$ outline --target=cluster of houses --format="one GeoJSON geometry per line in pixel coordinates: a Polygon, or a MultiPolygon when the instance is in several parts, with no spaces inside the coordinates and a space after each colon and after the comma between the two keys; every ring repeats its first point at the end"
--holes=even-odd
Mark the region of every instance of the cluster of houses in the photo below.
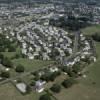
{"type": "MultiPolygon", "coordinates": [[[[45,87],[44,89],[44,85],[47,83],[45,81],[39,80],[37,82],[36,80],[35,87],[36,92],[40,93],[44,91],[45,87]]],[[[22,93],[24,94],[27,93],[27,84],[23,83],[25,82],[21,82],[16,84],[16,88],[22,93]]]]}
{"type": "Polygon", "coordinates": [[[79,52],[77,52],[73,57],[72,55],[69,59],[67,58],[63,58],[62,63],[66,66],[73,67],[73,65],[81,61],[82,60],[87,59],[87,63],[89,59],[89,61],[97,62],[96,61],[96,56],[95,47],[93,46],[93,42],[90,37],[90,39],[88,39],[82,34],[80,34],[80,36],[79,41],[80,39],[79,44],[81,48],[80,50],[79,48],[79,52]]]}
{"type": "Polygon", "coordinates": [[[66,56],[66,51],[70,54],[72,54],[73,50],[72,49],[72,39],[68,36],[68,32],[65,31],[61,29],[51,26],[45,26],[34,23],[34,24],[31,25],[31,28],[25,28],[25,30],[24,30],[19,33],[17,33],[17,38],[20,43],[21,43],[22,47],[22,53],[27,56],[28,56],[30,60],[31,59],[40,58],[40,55],[43,60],[49,60],[51,59],[50,55],[54,54],[52,53],[54,52],[56,57],[57,56],[63,57],[66,56]],[[55,50],[55,53],[54,51],[55,50]],[[56,54],[57,52],[57,55],[56,54]]]}
{"type": "MultiPolygon", "coordinates": [[[[35,82],[34,86],[32,86],[32,89],[39,93],[43,92],[45,88],[46,82],[47,81],[43,80],[40,79],[36,81],[35,82]]],[[[49,67],[45,70],[43,69],[36,72],[39,77],[41,77],[41,76],[46,74],[47,73],[51,73],[51,74],[59,71],[59,68],[55,66],[56,67],[49,67]]],[[[16,79],[15,81],[15,85],[18,90],[22,93],[27,93],[27,83],[23,82],[18,82],[18,84],[16,79]]],[[[35,75],[35,77],[36,77],[36,76],[35,75]]]]}
{"type": "MultiPolygon", "coordinates": [[[[80,46],[77,53],[73,54],[73,41],[70,37],[68,32],[64,31],[63,29],[52,26],[49,25],[49,18],[54,15],[54,11],[54,6],[52,5],[45,6],[47,5],[37,8],[34,8],[28,9],[26,12],[25,8],[17,8],[19,9],[14,11],[18,13],[16,14],[20,14],[20,12],[23,12],[23,14],[27,14],[32,15],[33,13],[38,14],[46,13],[45,14],[45,16],[40,16],[40,20],[36,21],[38,22],[33,22],[21,24],[17,27],[12,26],[14,27],[9,26],[2,28],[0,26],[0,33],[4,32],[8,32],[6,38],[12,39],[11,37],[15,37],[19,42],[21,46],[21,48],[22,54],[26,55],[30,60],[33,59],[52,60],[52,58],[56,59],[56,60],[60,59],[61,63],[65,66],[67,67],[71,67],[78,62],[79,62],[83,59],[89,58],[91,60],[95,62],[96,60],[94,53],[93,43],[92,43],[91,39],[87,39],[82,33],[81,35],[80,33],[78,45],[80,46]],[[42,20],[45,21],[44,25],[39,24],[42,20]],[[50,9],[51,10],[53,11],[52,13],[49,13],[50,9]],[[69,54],[69,58],[67,58],[68,56],[69,54]],[[15,30],[16,32],[12,31],[15,30]]],[[[79,7],[74,8],[74,9],[73,13],[77,15],[82,12],[82,13],[86,13],[91,12],[91,10],[88,6],[84,4],[81,4],[77,6],[79,7]],[[77,11],[78,13],[78,14],[76,13],[77,11]]],[[[44,84],[47,82],[39,80],[35,82],[35,88],[37,92],[42,92],[44,89],[44,84]]],[[[25,84],[26,83],[20,82],[16,84],[16,86],[22,93],[26,93],[27,91],[27,85],[25,84]]],[[[64,6],[56,6],[56,13],[60,13],[62,14],[66,13],[64,8],[62,7],[64,6]]],[[[58,67],[51,67],[47,70],[49,70],[49,72],[54,73],[58,71],[59,71],[58,67]]],[[[3,8],[0,9],[0,10],[3,16],[4,15],[9,16],[10,11],[8,11],[5,13],[6,12],[2,10],[3,8]]],[[[44,75],[46,73],[43,71],[39,71],[38,74],[40,76],[44,75]]],[[[96,13],[97,14],[100,10],[100,8],[96,9],[94,9],[94,13],[96,13]]],[[[55,15],[54,17],[57,19],[57,18],[55,15]]],[[[6,69],[7,71],[10,69],[6,69]]],[[[7,10],[5,7],[4,10],[6,9],[7,10]]],[[[68,8],[70,8],[69,6],[68,8]]],[[[59,15],[61,14],[57,14],[59,15]]],[[[73,7],[73,4],[72,5],[73,7]]],[[[15,16],[16,18],[16,15],[15,16]]]]}

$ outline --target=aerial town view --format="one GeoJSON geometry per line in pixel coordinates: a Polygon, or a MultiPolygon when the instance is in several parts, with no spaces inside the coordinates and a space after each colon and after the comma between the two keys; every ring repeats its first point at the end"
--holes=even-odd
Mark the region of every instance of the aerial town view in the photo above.
{"type": "Polygon", "coordinates": [[[100,0],[0,0],[0,100],[100,100],[100,0]]]}

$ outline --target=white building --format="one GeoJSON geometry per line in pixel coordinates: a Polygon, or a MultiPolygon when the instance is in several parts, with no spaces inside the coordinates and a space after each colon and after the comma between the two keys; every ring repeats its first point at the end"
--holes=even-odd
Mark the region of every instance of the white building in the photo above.
{"type": "Polygon", "coordinates": [[[27,85],[24,83],[20,83],[16,84],[16,86],[20,92],[25,93],[27,92],[26,87],[27,89],[27,85]]]}
{"type": "Polygon", "coordinates": [[[36,86],[36,90],[38,93],[43,92],[44,88],[44,84],[47,82],[39,80],[36,82],[35,88],[36,86]]]}

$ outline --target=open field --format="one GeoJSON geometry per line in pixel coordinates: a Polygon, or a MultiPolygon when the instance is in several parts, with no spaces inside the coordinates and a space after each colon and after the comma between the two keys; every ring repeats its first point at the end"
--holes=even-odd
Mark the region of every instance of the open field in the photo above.
{"type": "Polygon", "coordinates": [[[37,92],[32,92],[31,94],[27,95],[23,95],[11,84],[10,83],[0,86],[0,100],[38,100],[38,99],[41,94],[35,93],[37,92]]]}
{"type": "Polygon", "coordinates": [[[100,34],[100,25],[93,25],[95,26],[88,27],[84,29],[81,30],[84,34],[89,35],[93,34],[94,33],[99,32],[100,34]]]}
{"type": "Polygon", "coordinates": [[[35,60],[30,60],[26,58],[27,59],[23,58],[19,58],[21,59],[15,59],[14,58],[13,63],[16,65],[20,64],[24,66],[26,71],[30,71],[34,70],[35,71],[41,68],[48,66],[48,65],[53,63],[53,61],[49,61],[35,60]]]}

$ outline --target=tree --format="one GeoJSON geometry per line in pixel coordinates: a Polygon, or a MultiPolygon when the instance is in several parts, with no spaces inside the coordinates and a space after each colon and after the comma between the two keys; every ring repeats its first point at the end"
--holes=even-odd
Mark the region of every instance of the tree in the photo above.
{"type": "Polygon", "coordinates": [[[24,72],[25,69],[24,68],[22,65],[18,65],[15,70],[17,71],[15,72],[20,72],[18,73],[24,72]]]}
{"type": "Polygon", "coordinates": [[[56,77],[60,75],[62,73],[59,71],[57,72],[51,73],[53,72],[48,72],[41,76],[41,79],[47,81],[47,82],[50,81],[54,81],[56,77]]]}
{"type": "Polygon", "coordinates": [[[66,56],[70,56],[70,53],[68,51],[64,51],[64,52],[66,56]]]}
{"type": "Polygon", "coordinates": [[[73,72],[77,74],[81,69],[81,66],[79,64],[75,64],[73,67],[73,72]]]}
{"type": "Polygon", "coordinates": [[[71,77],[76,77],[78,75],[76,73],[71,70],[68,72],[68,75],[71,77]]]}
{"type": "Polygon", "coordinates": [[[82,61],[88,63],[86,64],[90,64],[91,63],[89,57],[87,55],[85,58],[81,59],[82,61]]]}
{"type": "Polygon", "coordinates": [[[51,97],[47,94],[43,94],[45,95],[40,96],[39,100],[51,100],[51,97]]]}
{"type": "Polygon", "coordinates": [[[70,87],[77,82],[72,78],[70,78],[65,80],[62,82],[62,84],[65,88],[69,88],[70,87]]]}
{"type": "Polygon", "coordinates": [[[0,63],[3,61],[4,57],[4,55],[0,53],[0,63]]]}
{"type": "Polygon", "coordinates": [[[61,72],[59,71],[52,73],[49,78],[50,81],[54,81],[57,76],[61,75],[61,72]]]}
{"type": "Polygon", "coordinates": [[[1,72],[1,77],[5,78],[9,78],[10,77],[10,73],[8,71],[5,71],[1,72]]]}
{"type": "Polygon", "coordinates": [[[58,93],[61,91],[61,86],[59,84],[55,84],[50,88],[53,92],[58,93]]]}
{"type": "Polygon", "coordinates": [[[17,59],[21,57],[21,55],[17,53],[11,58],[13,59],[17,59]]]}
{"type": "Polygon", "coordinates": [[[69,72],[69,68],[67,66],[63,66],[62,68],[61,66],[62,71],[68,73],[69,72]]]}
{"type": "Polygon", "coordinates": [[[98,33],[96,33],[92,35],[92,38],[96,41],[100,42],[100,34],[98,33]]]}
{"type": "Polygon", "coordinates": [[[30,84],[31,86],[35,86],[36,82],[37,81],[32,80],[30,84]]]}
{"type": "Polygon", "coordinates": [[[5,67],[12,68],[13,66],[13,64],[10,59],[6,57],[7,58],[3,58],[3,61],[2,59],[1,64],[5,66],[5,67]]]}
{"type": "Polygon", "coordinates": [[[56,49],[54,47],[53,52],[53,56],[55,57],[60,55],[60,52],[56,49]]]}
{"type": "Polygon", "coordinates": [[[4,59],[4,55],[0,53],[0,59],[4,59]]]}
{"type": "Polygon", "coordinates": [[[16,47],[15,47],[12,45],[10,45],[8,49],[8,52],[15,52],[16,51],[16,47]]]}
{"type": "Polygon", "coordinates": [[[51,78],[52,73],[48,72],[49,73],[45,73],[45,74],[41,76],[41,79],[47,81],[47,82],[50,81],[50,76],[51,78]]]}
{"type": "Polygon", "coordinates": [[[26,88],[27,93],[30,93],[31,92],[31,88],[28,84],[26,88]]]}

